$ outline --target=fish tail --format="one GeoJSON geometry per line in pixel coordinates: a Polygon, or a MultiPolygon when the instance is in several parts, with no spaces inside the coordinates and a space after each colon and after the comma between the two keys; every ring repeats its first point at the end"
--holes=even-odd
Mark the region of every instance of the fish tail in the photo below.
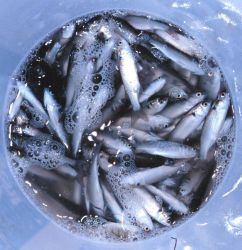
{"type": "Polygon", "coordinates": [[[139,102],[138,98],[136,99],[131,99],[131,103],[132,105],[133,111],[137,111],[140,110],[141,107],[139,102]]]}
{"type": "Polygon", "coordinates": [[[82,138],[84,130],[80,128],[77,132],[74,132],[72,139],[72,148],[73,152],[72,152],[74,157],[76,157],[78,153],[78,151],[82,141],[82,138]]]}

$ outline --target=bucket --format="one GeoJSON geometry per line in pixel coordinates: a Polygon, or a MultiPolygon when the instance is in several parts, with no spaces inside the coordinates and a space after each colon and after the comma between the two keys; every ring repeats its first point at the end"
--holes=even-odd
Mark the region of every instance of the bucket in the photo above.
{"type": "Polygon", "coordinates": [[[44,0],[38,2],[29,0],[15,1],[9,0],[1,3],[0,14],[0,82],[1,86],[0,97],[1,116],[0,177],[0,249],[43,250],[77,250],[107,249],[114,250],[124,249],[147,250],[192,249],[201,250],[241,249],[242,243],[242,170],[241,166],[242,158],[242,137],[239,133],[242,129],[242,72],[241,68],[242,62],[242,4],[237,1],[218,0],[211,1],[205,0],[201,1],[139,0],[88,0],[72,0],[66,1],[54,0],[50,1],[44,0]],[[46,217],[34,206],[30,202],[22,192],[11,174],[6,157],[6,147],[4,143],[4,115],[6,111],[6,96],[12,74],[20,62],[33,47],[48,33],[70,20],[83,15],[103,10],[112,10],[115,9],[138,11],[158,17],[178,25],[200,42],[216,60],[220,66],[228,83],[233,102],[236,122],[236,136],[234,152],[230,165],[222,181],[208,202],[194,215],[182,224],[163,234],[147,240],[130,243],[118,243],[100,242],[74,235],[64,230],[46,217]]]}

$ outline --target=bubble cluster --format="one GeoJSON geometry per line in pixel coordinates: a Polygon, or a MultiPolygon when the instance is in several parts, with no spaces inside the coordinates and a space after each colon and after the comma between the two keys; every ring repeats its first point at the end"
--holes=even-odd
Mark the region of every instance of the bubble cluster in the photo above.
{"type": "Polygon", "coordinates": [[[23,147],[26,153],[27,158],[35,164],[36,164],[42,167],[42,168],[51,169],[57,168],[60,164],[65,164],[65,158],[63,157],[65,154],[65,150],[64,146],[60,143],[56,141],[55,141],[49,136],[35,136],[37,137],[33,137],[29,138],[23,142],[23,147]]]}

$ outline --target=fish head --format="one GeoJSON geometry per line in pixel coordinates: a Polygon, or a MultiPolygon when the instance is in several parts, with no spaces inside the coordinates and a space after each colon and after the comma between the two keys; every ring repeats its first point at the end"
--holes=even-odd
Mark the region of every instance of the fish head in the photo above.
{"type": "Polygon", "coordinates": [[[222,109],[227,108],[230,102],[230,97],[229,93],[225,92],[222,92],[218,97],[216,101],[214,102],[213,107],[214,110],[218,110],[222,109]]]}
{"type": "Polygon", "coordinates": [[[190,99],[191,102],[197,103],[202,102],[205,98],[206,97],[204,93],[200,92],[195,92],[197,93],[192,94],[189,99],[190,99]]]}
{"type": "Polygon", "coordinates": [[[75,25],[72,23],[69,24],[64,26],[63,25],[62,32],[62,38],[67,39],[71,38],[75,30],[75,25]]]}
{"type": "Polygon", "coordinates": [[[169,92],[170,99],[171,98],[176,100],[187,99],[188,95],[187,94],[182,88],[178,87],[174,86],[176,87],[171,88],[169,92]]]}
{"type": "Polygon", "coordinates": [[[166,105],[168,102],[168,98],[161,98],[160,97],[156,98],[157,99],[151,101],[148,103],[148,107],[152,108],[150,107],[152,107],[158,110],[159,109],[165,106],[166,106],[166,105]]]}
{"type": "Polygon", "coordinates": [[[158,222],[166,226],[170,226],[169,221],[168,223],[169,218],[167,214],[162,210],[164,209],[161,209],[157,214],[156,218],[158,222]]]}
{"type": "Polygon", "coordinates": [[[197,116],[202,116],[206,115],[209,111],[211,107],[211,102],[205,101],[201,103],[195,108],[196,109],[192,111],[192,115],[197,116]]]}

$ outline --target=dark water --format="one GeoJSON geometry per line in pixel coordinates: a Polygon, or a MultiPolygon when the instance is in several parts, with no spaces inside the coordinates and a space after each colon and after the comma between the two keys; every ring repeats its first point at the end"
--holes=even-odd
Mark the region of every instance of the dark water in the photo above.
{"type": "MultiPolygon", "coordinates": [[[[207,201],[221,180],[232,155],[234,138],[233,125],[233,112],[231,103],[226,117],[232,119],[232,124],[224,133],[219,135],[206,160],[202,161],[197,157],[187,160],[182,160],[182,164],[188,164],[188,169],[185,168],[162,181],[153,184],[184,204],[190,210],[185,215],[178,212],[166,201],[160,197],[151,195],[169,219],[170,226],[165,226],[152,219],[153,229],[148,229],[139,223],[133,212],[137,204],[142,204],[142,197],[137,198],[133,187],[122,186],[119,181],[135,172],[164,165],[172,167],[177,163],[177,159],[134,152],[138,144],[143,142],[141,138],[137,139],[130,128],[129,134],[118,131],[128,125],[119,121],[123,117],[128,117],[132,121],[135,116],[126,93],[123,99],[118,98],[119,108],[112,106],[111,113],[104,118],[105,113],[112,104],[118,91],[123,86],[118,55],[120,43],[111,41],[118,36],[127,41],[132,51],[132,55],[135,60],[142,92],[151,82],[165,75],[167,81],[180,83],[187,96],[183,98],[181,93],[158,91],[142,104],[141,110],[157,98],[168,98],[168,106],[184,101],[189,96],[198,92],[207,95],[200,83],[202,78],[183,69],[152,46],[147,46],[151,35],[154,39],[160,39],[155,32],[154,21],[148,17],[145,24],[150,23],[151,29],[143,31],[134,27],[125,19],[127,15],[138,15],[133,13],[109,12],[80,18],[59,28],[47,37],[31,52],[16,74],[12,91],[9,95],[9,105],[14,101],[18,92],[16,81],[23,81],[48,113],[44,103],[44,94],[46,89],[52,93],[58,105],[58,122],[63,127],[69,147],[66,147],[50,121],[24,96],[20,109],[12,120],[6,119],[7,139],[12,172],[21,186],[37,207],[63,227],[74,233],[100,239],[131,241],[154,236],[172,228],[187,219],[207,201]],[[108,162],[108,171],[99,166],[99,181],[105,182],[109,190],[116,198],[130,224],[138,230],[134,232],[129,228],[128,233],[106,229],[105,224],[118,221],[105,200],[104,214],[100,215],[87,201],[87,183],[95,156],[93,153],[99,144],[98,134],[109,133],[118,140],[117,145],[122,140],[120,150],[109,152],[115,145],[105,148],[105,141],[98,154],[108,162]],[[181,188],[186,181],[197,179],[197,187],[188,195],[182,195],[181,188]],[[73,143],[82,129],[83,131],[81,143],[75,154],[73,143]],[[69,97],[70,83],[74,90],[69,105],[66,104],[69,97]],[[131,150],[126,154],[121,150],[124,145],[131,150]],[[66,30],[72,34],[68,37],[62,32],[66,30]],[[67,30],[75,25],[73,33],[67,30]]],[[[199,56],[188,56],[184,51],[180,53],[194,62],[208,75],[218,66],[215,59],[211,58],[202,47],[198,46],[199,56]]],[[[145,130],[146,134],[159,136],[161,140],[169,140],[170,134],[177,125],[177,119],[172,119],[169,123],[145,130]],[[171,132],[167,129],[174,126],[171,132]]],[[[202,127],[191,135],[182,143],[199,150],[202,127]]],[[[156,25],[167,26],[168,34],[173,37],[180,36],[189,37],[184,31],[173,25],[157,20],[156,25]]],[[[221,84],[219,93],[228,91],[221,71],[221,84]]],[[[216,103],[216,98],[212,101],[206,96],[203,101],[216,103]]],[[[148,126],[153,125],[141,117],[148,126]]],[[[188,109],[178,120],[187,115],[188,109]]],[[[171,44],[167,46],[177,49],[171,44]]]]}

